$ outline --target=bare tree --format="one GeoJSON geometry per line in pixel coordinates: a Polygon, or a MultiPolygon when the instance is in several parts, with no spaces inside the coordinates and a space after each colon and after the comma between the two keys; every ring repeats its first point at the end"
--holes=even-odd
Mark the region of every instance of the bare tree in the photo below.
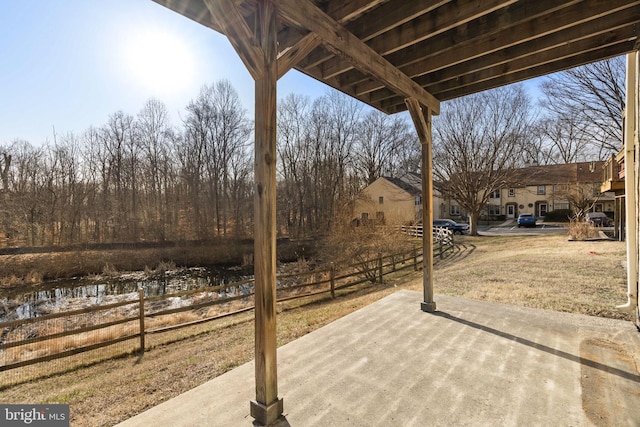
{"type": "Polygon", "coordinates": [[[103,183],[104,195],[111,193],[112,197],[107,196],[110,202],[108,219],[112,241],[123,240],[134,240],[138,238],[137,229],[137,182],[136,169],[138,161],[138,147],[134,132],[134,117],[119,110],[110,116],[106,125],[101,128],[100,135],[101,142],[104,146],[106,158],[106,182],[103,183]]]}
{"type": "Polygon", "coordinates": [[[34,246],[43,243],[45,202],[43,202],[45,190],[45,185],[42,172],[44,168],[43,159],[43,149],[32,146],[29,142],[22,140],[15,140],[7,150],[12,153],[12,160],[8,175],[11,195],[9,202],[10,208],[8,209],[9,217],[7,229],[17,244],[25,244],[34,246]]]}
{"type": "Polygon", "coordinates": [[[187,105],[187,115],[184,121],[184,135],[179,144],[177,153],[179,158],[181,175],[186,187],[187,206],[185,208],[189,221],[182,221],[193,226],[191,230],[185,230],[180,234],[185,238],[192,238],[206,235],[206,225],[207,219],[203,197],[205,183],[204,181],[206,165],[206,147],[210,137],[210,129],[212,119],[205,92],[201,91],[200,96],[187,105]]]}
{"type": "Polygon", "coordinates": [[[231,189],[230,187],[232,158],[236,160],[235,166],[240,166],[243,162],[239,162],[237,156],[247,155],[245,150],[248,146],[252,128],[251,123],[246,116],[246,111],[242,106],[238,94],[228,80],[221,80],[214,85],[213,92],[214,128],[212,143],[208,148],[209,173],[214,185],[216,215],[216,226],[217,232],[226,235],[229,221],[228,212],[233,209],[231,205],[231,189]]]}
{"type": "Polygon", "coordinates": [[[554,152],[553,147],[546,135],[548,131],[546,122],[542,120],[536,121],[532,118],[532,124],[528,131],[526,143],[522,145],[519,166],[542,165],[557,164],[557,153],[554,152]]]}
{"type": "Polygon", "coordinates": [[[564,185],[562,190],[557,193],[558,196],[567,200],[573,212],[573,219],[579,222],[583,220],[585,216],[597,203],[601,195],[599,188],[599,184],[589,183],[569,183],[564,185]]]}
{"type": "Polygon", "coordinates": [[[313,211],[314,229],[325,230],[332,225],[339,203],[350,198],[352,189],[347,186],[352,160],[351,155],[357,133],[362,106],[358,102],[336,91],[332,92],[314,101],[310,114],[308,139],[313,151],[312,191],[313,197],[312,207],[313,211]]]}
{"type": "Polygon", "coordinates": [[[546,147],[548,151],[550,160],[555,164],[564,164],[575,163],[581,161],[588,161],[594,158],[598,158],[600,146],[591,137],[587,129],[588,125],[581,121],[581,117],[574,111],[563,112],[541,121],[539,128],[543,137],[546,142],[546,147]]]}
{"type": "Polygon", "coordinates": [[[491,192],[505,184],[512,169],[516,166],[529,123],[529,99],[520,85],[513,85],[443,103],[441,115],[435,118],[433,123],[434,135],[433,161],[434,167],[434,187],[446,197],[456,200],[469,216],[472,234],[477,235],[478,218],[488,202],[491,192]]]}
{"type": "Polygon", "coordinates": [[[218,234],[227,234],[228,212],[233,210],[231,202],[230,166],[234,157],[241,153],[247,155],[246,150],[251,132],[251,123],[246,117],[246,112],[242,107],[237,93],[228,81],[224,80],[212,86],[203,86],[198,97],[187,106],[187,115],[184,121],[185,130],[184,147],[181,153],[183,172],[186,178],[192,203],[194,217],[197,225],[196,231],[199,236],[205,235],[211,224],[218,234]]]}
{"type": "Polygon", "coordinates": [[[277,127],[278,142],[277,147],[279,159],[277,163],[279,175],[278,202],[278,212],[281,224],[286,227],[287,231],[295,235],[302,234],[311,220],[308,207],[311,205],[310,190],[312,183],[311,171],[313,170],[313,161],[312,148],[309,143],[307,127],[310,119],[310,98],[299,95],[291,94],[279,103],[277,127]]]}
{"type": "MultiPolygon", "coordinates": [[[[407,167],[403,154],[410,150],[411,143],[418,140],[412,137],[408,122],[400,116],[390,116],[376,110],[371,110],[361,121],[354,149],[354,162],[357,173],[365,179],[365,185],[369,185],[378,178],[384,175],[396,176],[407,167]]],[[[419,155],[415,157],[420,159],[419,155]]]]}
{"type": "Polygon", "coordinates": [[[599,147],[599,158],[604,158],[612,153],[616,153],[621,149],[622,133],[622,123],[621,114],[625,107],[625,89],[624,85],[625,69],[624,57],[620,56],[568,70],[550,76],[541,84],[541,89],[545,97],[541,104],[549,111],[551,116],[570,118],[578,128],[582,128],[588,138],[598,143],[599,147]]]}
{"type": "Polygon", "coordinates": [[[141,164],[142,186],[140,190],[143,207],[140,221],[146,237],[159,240],[165,240],[170,233],[170,229],[175,222],[174,206],[171,202],[175,185],[175,173],[172,160],[175,134],[169,123],[167,110],[165,105],[156,99],[149,99],[137,116],[136,133],[142,151],[141,164]]]}
{"type": "Polygon", "coordinates": [[[2,186],[2,191],[7,192],[9,188],[9,183],[8,174],[11,163],[12,156],[11,155],[6,148],[0,148],[0,152],[2,153],[2,159],[0,159],[0,175],[2,186]]]}

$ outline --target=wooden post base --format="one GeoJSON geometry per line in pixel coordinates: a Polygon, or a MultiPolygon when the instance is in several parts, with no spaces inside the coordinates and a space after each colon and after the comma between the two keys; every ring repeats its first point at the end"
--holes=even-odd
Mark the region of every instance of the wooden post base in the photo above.
{"type": "Polygon", "coordinates": [[[436,311],[436,303],[434,302],[422,302],[421,305],[421,310],[424,312],[432,313],[436,311]]]}
{"type": "Polygon", "coordinates": [[[253,418],[258,422],[264,426],[272,424],[280,418],[283,412],[283,399],[277,399],[269,405],[265,405],[261,403],[254,400],[250,400],[250,413],[253,418]]]}

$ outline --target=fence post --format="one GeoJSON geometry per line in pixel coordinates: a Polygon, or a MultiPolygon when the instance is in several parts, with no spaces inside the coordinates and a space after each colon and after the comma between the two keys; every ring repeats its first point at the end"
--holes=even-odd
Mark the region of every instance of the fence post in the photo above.
{"type": "Polygon", "coordinates": [[[331,298],[335,300],[335,266],[333,262],[330,265],[330,278],[331,294],[331,298]]]}
{"type": "Polygon", "coordinates": [[[140,352],[144,354],[145,348],[145,333],[144,316],[145,312],[144,303],[144,289],[139,289],[139,313],[140,335],[140,352]]]}
{"type": "Polygon", "coordinates": [[[383,281],[383,258],[381,253],[379,253],[378,263],[379,275],[379,281],[382,285],[383,281]]]}
{"type": "Polygon", "coordinates": [[[414,271],[418,271],[417,256],[417,250],[414,246],[413,251],[413,255],[414,271]]]}
{"type": "Polygon", "coordinates": [[[443,251],[444,253],[443,247],[443,243],[441,239],[439,242],[439,251],[440,259],[443,259],[444,257],[443,251]]]}

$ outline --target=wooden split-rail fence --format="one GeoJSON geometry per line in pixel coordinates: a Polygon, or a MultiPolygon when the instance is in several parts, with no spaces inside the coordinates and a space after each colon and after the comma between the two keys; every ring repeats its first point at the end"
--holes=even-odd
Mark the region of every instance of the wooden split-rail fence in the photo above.
{"type": "MultiPolygon", "coordinates": [[[[96,357],[101,360],[137,352],[144,352],[148,346],[145,340],[151,336],[243,313],[254,309],[253,279],[244,281],[169,294],[161,296],[145,297],[143,289],[136,295],[120,296],[126,300],[41,316],[0,323],[0,372],[6,372],[1,377],[0,386],[25,380],[19,369],[37,365],[35,371],[25,376],[35,377],[70,368],[74,365],[92,363],[96,357]],[[87,353],[94,354],[92,361],[73,359],[87,353]],[[52,366],[55,360],[60,366],[52,366]],[[15,373],[12,379],[8,373],[15,373]]],[[[385,275],[405,269],[418,270],[422,262],[422,253],[416,248],[409,252],[374,257],[352,264],[338,267],[332,264],[327,269],[277,276],[277,302],[323,294],[335,298],[336,292],[364,283],[382,283],[385,275]]]]}
{"type": "MultiPolygon", "coordinates": [[[[445,253],[454,247],[454,234],[450,229],[443,227],[433,226],[434,255],[438,255],[442,259],[445,253]]],[[[399,227],[399,231],[404,234],[414,237],[423,238],[423,225],[411,226],[403,226],[405,225],[399,227]]]]}

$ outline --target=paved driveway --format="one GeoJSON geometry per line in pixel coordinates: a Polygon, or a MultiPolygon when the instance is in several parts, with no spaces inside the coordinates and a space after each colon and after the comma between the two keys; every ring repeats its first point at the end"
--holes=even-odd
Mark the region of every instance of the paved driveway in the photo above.
{"type": "Polygon", "coordinates": [[[479,234],[484,235],[533,235],[559,233],[567,233],[567,225],[563,224],[552,223],[546,224],[542,222],[538,221],[537,226],[534,228],[518,227],[515,221],[508,221],[500,225],[484,226],[479,226],[478,228],[479,234]]]}

